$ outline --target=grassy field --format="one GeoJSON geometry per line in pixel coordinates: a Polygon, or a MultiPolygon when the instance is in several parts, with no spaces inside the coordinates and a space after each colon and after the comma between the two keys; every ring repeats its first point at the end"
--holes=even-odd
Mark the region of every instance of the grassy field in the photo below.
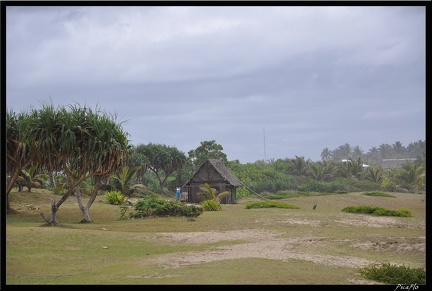
{"type": "Polygon", "coordinates": [[[367,280],[360,275],[359,269],[374,263],[388,263],[426,269],[426,194],[391,193],[396,198],[367,196],[362,193],[339,194],[320,196],[291,198],[277,201],[297,205],[300,209],[267,208],[263,209],[244,209],[247,203],[259,201],[255,198],[244,198],[234,205],[222,205],[222,211],[207,211],[194,220],[178,217],[153,218],[129,220],[125,218],[120,219],[120,207],[106,204],[102,196],[98,197],[89,212],[94,223],[81,224],[82,214],[78,207],[75,197],[71,197],[61,206],[57,216],[60,227],[46,227],[40,213],[50,214],[50,198],[60,199],[46,190],[33,189],[32,193],[11,191],[10,198],[12,212],[6,216],[6,277],[1,285],[79,285],[85,284],[110,285],[222,284],[275,285],[350,285],[383,284],[378,282],[367,280]],[[341,211],[344,207],[361,205],[382,207],[395,210],[405,208],[413,212],[413,217],[380,217],[362,214],[345,213],[341,211]],[[312,209],[316,201],[318,207],[312,209]]]}

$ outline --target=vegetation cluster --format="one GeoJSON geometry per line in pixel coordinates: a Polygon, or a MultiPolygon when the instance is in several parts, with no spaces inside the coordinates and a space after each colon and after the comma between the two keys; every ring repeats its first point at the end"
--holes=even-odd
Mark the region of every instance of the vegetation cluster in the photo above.
{"type": "Polygon", "coordinates": [[[140,200],[135,204],[134,208],[135,212],[129,214],[129,217],[134,219],[137,218],[155,217],[176,216],[183,216],[192,219],[197,217],[203,213],[204,209],[200,205],[180,203],[180,202],[165,199],[160,197],[151,196],[140,200]]]}
{"type": "Polygon", "coordinates": [[[407,266],[399,266],[388,263],[381,264],[373,264],[366,267],[360,269],[360,273],[367,279],[373,280],[387,284],[392,284],[396,285],[401,284],[402,281],[404,285],[421,285],[426,284],[426,273],[424,269],[420,268],[414,268],[407,266]]]}
{"type": "MultiPolygon", "coordinates": [[[[264,160],[243,164],[236,160],[228,161],[222,146],[214,140],[204,141],[195,149],[185,153],[172,146],[152,143],[133,145],[129,143],[128,135],[117,122],[114,116],[100,110],[81,107],[77,104],[66,107],[55,108],[52,104],[42,104],[42,108],[19,113],[8,111],[6,116],[6,208],[10,211],[9,194],[13,187],[18,187],[19,191],[25,191],[25,186],[28,192],[35,188],[49,189],[59,196],[58,200],[52,200],[50,217],[40,214],[49,225],[58,225],[56,214],[64,202],[71,196],[76,196],[79,208],[83,215],[82,222],[92,222],[90,215],[90,208],[98,195],[105,195],[107,203],[122,205],[131,197],[144,198],[156,195],[165,200],[174,196],[174,190],[177,185],[184,185],[207,159],[217,159],[222,161],[243,186],[236,189],[237,199],[254,195],[271,199],[284,196],[306,195],[366,191],[406,192],[419,193],[425,192],[425,141],[412,142],[405,148],[399,141],[392,145],[384,144],[365,153],[359,148],[345,144],[333,150],[323,149],[321,161],[314,162],[303,157],[264,160]],[[399,168],[382,168],[382,159],[416,157],[415,161],[408,161],[399,168]],[[89,198],[84,206],[83,194],[89,198]]],[[[228,193],[216,193],[210,185],[203,185],[202,194],[206,203],[200,206],[207,210],[220,210],[220,199],[228,193]]]]}
{"type": "Polygon", "coordinates": [[[408,217],[412,217],[412,212],[409,210],[404,208],[399,210],[392,210],[379,207],[369,206],[350,206],[342,209],[343,212],[354,213],[366,214],[370,214],[380,216],[389,216],[408,217]]]}

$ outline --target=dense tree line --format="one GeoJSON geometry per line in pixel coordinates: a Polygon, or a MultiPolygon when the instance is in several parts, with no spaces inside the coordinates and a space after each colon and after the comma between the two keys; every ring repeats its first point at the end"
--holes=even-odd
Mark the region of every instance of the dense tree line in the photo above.
{"type": "Polygon", "coordinates": [[[322,160],[329,160],[340,161],[344,159],[356,159],[360,158],[365,164],[374,165],[380,165],[384,159],[409,159],[413,158],[424,161],[426,153],[426,141],[418,140],[418,141],[409,143],[407,147],[403,146],[401,142],[397,141],[393,144],[382,144],[377,147],[373,147],[366,153],[358,146],[351,147],[349,143],[342,145],[335,149],[331,150],[324,148],[321,153],[322,160]]]}
{"type": "Polygon", "coordinates": [[[131,145],[127,140],[128,135],[116,121],[115,117],[104,112],[76,105],[56,108],[50,104],[43,104],[41,109],[33,109],[29,112],[16,113],[9,111],[6,115],[6,158],[7,186],[6,193],[7,209],[10,209],[8,196],[13,186],[18,186],[21,192],[26,186],[29,192],[34,187],[46,187],[60,195],[60,199],[51,201],[51,218],[43,218],[50,224],[57,225],[56,214],[62,203],[72,195],[77,197],[79,207],[83,214],[83,222],[91,222],[89,210],[96,197],[105,191],[115,190],[127,196],[155,193],[166,196],[171,196],[176,186],[185,184],[207,159],[220,159],[244,186],[237,189],[238,196],[285,191],[327,192],[376,190],[417,192],[425,190],[425,158],[426,146],[425,141],[412,142],[405,148],[399,141],[391,145],[384,144],[372,148],[366,153],[358,146],[352,147],[347,143],[332,150],[325,148],[321,154],[322,160],[314,162],[301,156],[242,164],[238,160],[228,161],[222,146],[214,140],[202,141],[198,147],[185,153],[172,146],[154,143],[131,145]],[[381,165],[382,160],[394,158],[402,159],[414,157],[417,161],[405,163],[401,169],[396,168],[384,169],[381,165]],[[89,195],[88,205],[83,205],[82,195],[89,195]]]}

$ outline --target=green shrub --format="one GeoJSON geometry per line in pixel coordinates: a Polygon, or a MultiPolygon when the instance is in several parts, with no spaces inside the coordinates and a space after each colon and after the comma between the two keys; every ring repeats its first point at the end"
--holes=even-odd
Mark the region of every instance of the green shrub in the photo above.
{"type": "Polygon", "coordinates": [[[362,213],[374,215],[379,216],[389,216],[408,217],[412,217],[412,212],[407,209],[403,208],[399,210],[391,210],[383,208],[367,206],[349,206],[342,209],[343,212],[352,213],[362,213]]]}
{"type": "Polygon", "coordinates": [[[426,273],[424,269],[420,268],[412,268],[405,266],[397,266],[387,263],[383,264],[373,264],[363,268],[359,270],[360,274],[369,280],[373,280],[381,282],[388,284],[401,284],[405,285],[418,284],[425,284],[426,280],[426,273]]]}
{"type": "Polygon", "coordinates": [[[117,191],[110,191],[105,194],[105,199],[108,204],[119,205],[123,204],[127,198],[127,197],[122,194],[121,192],[117,191]]]}
{"type": "Polygon", "coordinates": [[[247,209],[262,208],[277,208],[296,209],[300,209],[299,207],[289,204],[272,201],[265,201],[261,202],[256,202],[248,204],[244,207],[247,209]]]}
{"type": "Polygon", "coordinates": [[[201,205],[204,211],[216,211],[221,209],[221,206],[219,202],[212,200],[206,200],[202,202],[201,201],[201,205]]]}
{"type": "Polygon", "coordinates": [[[176,216],[197,217],[204,212],[203,211],[202,207],[198,205],[188,204],[184,204],[179,202],[166,199],[159,196],[152,196],[154,195],[141,199],[135,204],[133,213],[129,213],[129,218],[140,218],[162,216],[176,216]]]}
{"type": "Polygon", "coordinates": [[[195,218],[202,214],[204,210],[203,208],[198,205],[188,204],[184,205],[182,205],[182,212],[183,216],[190,218],[195,218]]]}
{"type": "Polygon", "coordinates": [[[396,183],[392,181],[391,181],[389,177],[385,177],[381,183],[381,190],[391,192],[395,192],[397,187],[396,183]]]}

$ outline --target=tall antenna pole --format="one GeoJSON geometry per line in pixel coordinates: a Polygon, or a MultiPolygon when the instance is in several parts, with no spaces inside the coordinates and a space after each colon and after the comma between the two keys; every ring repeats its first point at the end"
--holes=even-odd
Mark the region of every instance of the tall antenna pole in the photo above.
{"type": "Polygon", "coordinates": [[[264,163],[266,160],[266,149],[265,134],[265,127],[263,127],[263,131],[264,145],[264,163]]]}

